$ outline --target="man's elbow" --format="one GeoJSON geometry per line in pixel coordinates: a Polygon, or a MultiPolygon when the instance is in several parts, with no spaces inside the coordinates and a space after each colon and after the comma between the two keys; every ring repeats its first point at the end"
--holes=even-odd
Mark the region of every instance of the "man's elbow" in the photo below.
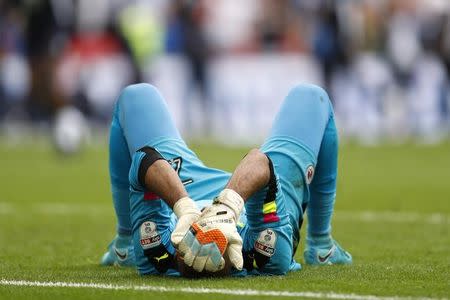
{"type": "Polygon", "coordinates": [[[250,159],[250,157],[253,159],[257,161],[259,161],[263,164],[269,164],[269,160],[267,156],[261,150],[257,148],[254,148],[250,150],[247,155],[250,159]]]}

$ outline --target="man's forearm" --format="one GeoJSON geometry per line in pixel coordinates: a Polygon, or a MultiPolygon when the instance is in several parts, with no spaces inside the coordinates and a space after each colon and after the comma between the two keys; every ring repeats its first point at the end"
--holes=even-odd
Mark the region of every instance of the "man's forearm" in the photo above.
{"type": "Polygon", "coordinates": [[[182,198],[188,196],[188,194],[178,175],[175,171],[170,165],[167,161],[161,159],[154,162],[147,170],[145,177],[145,186],[147,190],[158,195],[161,198],[172,208],[177,201],[182,198]]]}
{"type": "Polygon", "coordinates": [[[268,184],[270,177],[269,160],[266,155],[257,149],[252,149],[241,161],[235,170],[226,187],[235,191],[246,201],[250,197],[257,191],[264,187],[268,184]]]}

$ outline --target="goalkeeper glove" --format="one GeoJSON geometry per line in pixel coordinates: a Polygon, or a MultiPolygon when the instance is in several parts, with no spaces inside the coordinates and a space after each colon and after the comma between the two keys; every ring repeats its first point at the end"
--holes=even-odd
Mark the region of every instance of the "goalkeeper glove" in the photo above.
{"type": "Polygon", "coordinates": [[[194,201],[188,197],[183,197],[177,201],[174,205],[173,210],[178,219],[177,223],[174,230],[171,235],[171,241],[174,246],[179,252],[183,253],[186,247],[183,242],[183,238],[189,230],[190,226],[198,219],[201,213],[197,207],[194,201]]]}
{"type": "Polygon", "coordinates": [[[205,209],[198,220],[193,224],[181,243],[179,249],[184,259],[185,264],[193,267],[196,271],[201,272],[205,270],[211,272],[216,272],[222,270],[225,265],[225,260],[223,256],[228,258],[232,266],[239,270],[243,268],[242,245],[242,239],[237,231],[236,224],[244,205],[244,201],[240,195],[233,190],[229,189],[224,189],[214,201],[213,204],[205,209]]]}

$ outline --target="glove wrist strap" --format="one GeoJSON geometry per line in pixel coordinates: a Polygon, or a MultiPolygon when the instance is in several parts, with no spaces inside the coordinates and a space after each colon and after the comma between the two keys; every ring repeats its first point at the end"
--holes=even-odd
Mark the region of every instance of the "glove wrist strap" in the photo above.
{"type": "Polygon", "coordinates": [[[173,210],[178,219],[179,218],[183,215],[190,213],[194,213],[200,215],[200,212],[195,203],[191,198],[187,197],[183,197],[176,202],[173,207],[173,210]]]}
{"type": "Polygon", "coordinates": [[[216,203],[220,203],[225,205],[232,209],[235,214],[236,219],[238,219],[240,215],[244,205],[244,201],[243,199],[238,193],[231,189],[224,189],[215,200],[216,203]]]}

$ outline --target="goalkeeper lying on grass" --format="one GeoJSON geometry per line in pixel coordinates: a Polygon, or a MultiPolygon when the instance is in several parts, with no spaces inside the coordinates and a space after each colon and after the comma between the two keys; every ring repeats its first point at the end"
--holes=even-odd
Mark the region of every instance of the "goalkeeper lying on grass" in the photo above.
{"type": "Polygon", "coordinates": [[[293,258],[300,239],[299,233],[306,209],[309,221],[306,240],[305,262],[309,264],[349,264],[353,258],[332,239],[330,226],[335,198],[338,142],[332,107],[328,96],[323,89],[312,85],[298,85],[290,91],[275,119],[270,135],[259,149],[253,149],[244,157],[232,175],[224,171],[205,166],[183,141],[172,120],[164,100],[155,87],[147,84],[136,84],[124,89],[117,101],[110,131],[110,173],[113,200],[118,221],[117,235],[102,258],[102,265],[135,265],[140,274],[156,274],[179,275],[177,259],[198,272],[217,272],[229,265],[239,274],[282,274],[302,268],[293,258]]]}

